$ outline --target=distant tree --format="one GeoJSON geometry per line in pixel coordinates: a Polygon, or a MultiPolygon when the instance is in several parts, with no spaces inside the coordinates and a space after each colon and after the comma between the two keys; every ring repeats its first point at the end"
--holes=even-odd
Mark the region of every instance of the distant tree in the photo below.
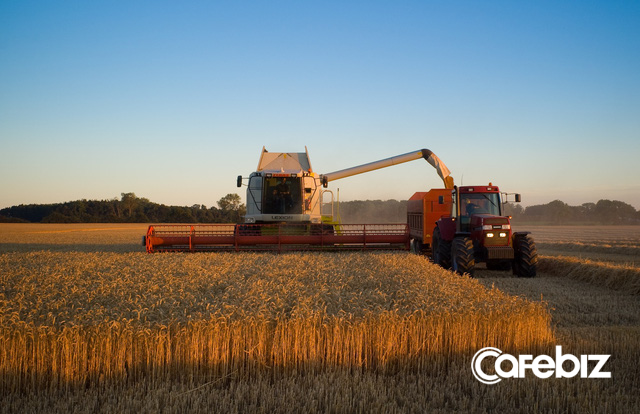
{"type": "Polygon", "coordinates": [[[190,223],[195,222],[195,219],[190,208],[186,207],[171,207],[169,214],[166,221],[174,223],[190,223]]]}
{"type": "Polygon", "coordinates": [[[553,224],[561,224],[566,222],[572,218],[572,210],[567,204],[559,200],[555,200],[551,202],[543,205],[538,205],[530,206],[525,209],[525,214],[526,218],[553,224]]]}
{"type": "Polygon", "coordinates": [[[519,219],[524,213],[524,208],[519,204],[515,204],[510,202],[504,204],[504,208],[503,210],[505,215],[513,217],[515,219],[519,219]]]}
{"type": "Polygon", "coordinates": [[[119,221],[122,215],[122,213],[121,202],[116,198],[114,198],[109,201],[109,203],[113,213],[113,217],[114,215],[116,219],[116,221],[119,221]]]}
{"type": "Polygon", "coordinates": [[[42,223],[76,223],[80,221],[77,218],[68,216],[56,211],[54,211],[54,212],[50,214],[42,219],[42,223]]]}
{"type": "Polygon", "coordinates": [[[29,221],[24,219],[13,217],[9,217],[4,215],[0,215],[0,223],[29,223],[29,221]]]}
{"type": "Polygon", "coordinates": [[[583,203],[581,206],[586,215],[588,215],[592,214],[595,210],[596,204],[591,202],[587,202],[589,203],[583,203]]]}
{"type": "Polygon", "coordinates": [[[228,194],[221,198],[217,203],[219,208],[224,211],[237,210],[241,204],[241,197],[237,194],[228,194]]]}
{"type": "Polygon", "coordinates": [[[121,193],[121,202],[124,208],[127,211],[129,219],[132,215],[134,210],[137,206],[138,204],[138,200],[135,194],[136,193],[121,193]]]}
{"type": "Polygon", "coordinates": [[[600,200],[595,205],[594,212],[597,218],[601,223],[608,224],[623,224],[635,221],[636,211],[634,207],[626,203],[620,201],[600,200]]]}
{"type": "Polygon", "coordinates": [[[230,193],[223,197],[217,202],[218,206],[222,212],[222,214],[224,221],[231,222],[239,222],[242,216],[246,214],[246,209],[245,204],[241,203],[241,199],[239,195],[230,193]]]}

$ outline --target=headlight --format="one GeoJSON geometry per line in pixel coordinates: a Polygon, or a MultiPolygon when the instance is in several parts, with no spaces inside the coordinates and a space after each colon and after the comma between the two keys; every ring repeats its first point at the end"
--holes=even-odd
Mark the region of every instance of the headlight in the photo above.
{"type": "Polygon", "coordinates": [[[494,233],[488,233],[487,232],[486,237],[490,238],[494,237],[494,233]]]}
{"type": "Polygon", "coordinates": [[[482,226],[482,230],[492,230],[492,225],[486,225],[486,224],[482,226]]]}
{"type": "Polygon", "coordinates": [[[507,237],[507,233],[503,232],[502,232],[498,235],[502,238],[503,238],[507,237]]]}
{"type": "Polygon", "coordinates": [[[507,230],[511,229],[511,228],[510,224],[503,224],[502,227],[503,230],[507,230]]]}

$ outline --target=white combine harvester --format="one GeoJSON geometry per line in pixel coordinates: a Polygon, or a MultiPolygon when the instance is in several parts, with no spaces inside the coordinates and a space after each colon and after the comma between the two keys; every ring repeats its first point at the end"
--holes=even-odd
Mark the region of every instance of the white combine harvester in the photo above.
{"type": "MultiPolygon", "coordinates": [[[[243,223],[232,225],[219,224],[209,225],[202,224],[184,225],[150,225],[144,241],[148,252],[165,251],[272,250],[332,250],[355,249],[408,249],[410,238],[407,224],[339,224],[333,214],[333,193],[326,189],[329,182],[367,172],[423,158],[434,167],[448,188],[453,188],[453,180],[448,169],[440,159],[429,150],[423,149],[373,162],[325,174],[318,174],[313,172],[306,147],[304,153],[281,153],[269,152],[263,148],[257,169],[247,179],[247,210],[243,223]]],[[[241,187],[245,178],[238,176],[237,185],[241,187]]]]}

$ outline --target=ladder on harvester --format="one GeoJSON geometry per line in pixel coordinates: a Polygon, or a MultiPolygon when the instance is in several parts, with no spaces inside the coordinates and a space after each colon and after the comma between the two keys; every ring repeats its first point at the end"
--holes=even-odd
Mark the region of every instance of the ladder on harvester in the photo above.
{"type": "Polygon", "coordinates": [[[336,206],[334,215],[334,198],[332,190],[326,190],[322,191],[321,195],[328,193],[331,195],[331,201],[325,204],[321,196],[321,203],[322,222],[323,226],[331,226],[338,235],[341,235],[343,232],[339,208],[339,188],[337,191],[337,197],[335,202],[336,206]],[[325,206],[328,206],[330,210],[329,214],[325,214],[325,206]]]}

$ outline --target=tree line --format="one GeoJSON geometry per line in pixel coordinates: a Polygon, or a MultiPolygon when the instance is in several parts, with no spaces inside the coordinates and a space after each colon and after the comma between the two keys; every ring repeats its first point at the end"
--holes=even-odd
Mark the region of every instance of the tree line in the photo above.
{"type": "Polygon", "coordinates": [[[524,208],[520,205],[508,203],[504,213],[511,215],[516,222],[520,222],[555,225],[566,224],[593,224],[610,225],[633,224],[640,224],[640,212],[629,204],[621,201],[602,199],[595,203],[591,202],[576,206],[572,206],[560,200],[555,200],[545,204],[539,205],[535,205],[524,208]]]}
{"type": "Polygon", "coordinates": [[[138,197],[133,193],[122,193],[120,199],[100,200],[81,200],[52,204],[34,204],[14,206],[0,210],[0,222],[29,222],[54,223],[119,222],[191,223],[232,223],[239,222],[245,213],[245,206],[241,202],[240,196],[236,194],[229,194],[223,197],[217,202],[218,206],[208,208],[204,205],[196,204],[190,207],[182,206],[169,206],[152,202],[146,198],[138,197]]]}
{"type": "MultiPolygon", "coordinates": [[[[125,222],[188,223],[240,223],[247,209],[238,194],[229,194],[221,198],[217,203],[217,208],[196,204],[190,207],[170,206],[154,203],[145,198],[138,197],[133,193],[122,193],[120,199],[100,200],[81,200],[55,204],[35,204],[14,206],[0,210],[0,222],[78,223],[83,222],[125,222]]],[[[595,203],[585,203],[579,206],[571,206],[559,200],[555,200],[546,204],[523,207],[518,204],[509,203],[505,205],[504,214],[512,216],[515,223],[524,223],[558,225],[564,224],[640,224],[640,212],[630,205],[621,201],[601,200],[595,203]]],[[[406,201],[388,200],[359,200],[357,201],[341,201],[334,212],[339,213],[342,223],[406,223],[406,201]]]]}
{"type": "MultiPolygon", "coordinates": [[[[596,224],[605,225],[640,224],[640,212],[631,205],[621,201],[601,200],[595,203],[587,203],[577,206],[571,206],[559,200],[555,200],[545,204],[523,207],[519,204],[511,203],[505,204],[503,211],[505,215],[512,216],[514,223],[550,225],[575,224],[596,224]]],[[[340,215],[343,223],[402,223],[406,221],[406,201],[386,200],[369,200],[365,201],[358,201],[340,202],[340,215]]]]}

